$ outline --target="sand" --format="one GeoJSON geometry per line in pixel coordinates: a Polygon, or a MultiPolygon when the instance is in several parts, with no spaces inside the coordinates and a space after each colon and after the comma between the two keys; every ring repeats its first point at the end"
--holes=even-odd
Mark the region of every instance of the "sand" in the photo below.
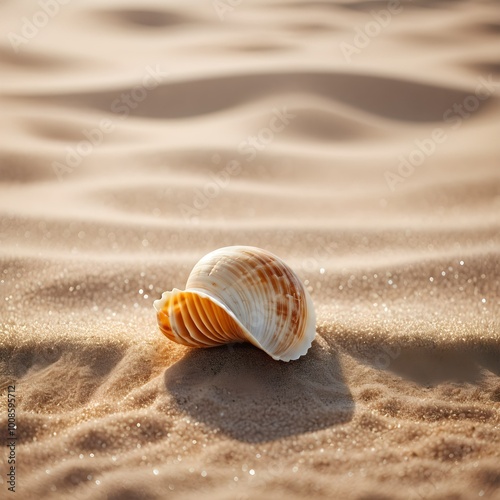
{"type": "Polygon", "coordinates": [[[333,499],[443,499],[500,498],[500,169],[500,12],[497,1],[317,1],[93,1],[40,3],[12,0],[1,4],[0,78],[0,266],[1,497],[27,499],[333,499]],[[170,343],[158,331],[152,303],[165,290],[184,286],[192,265],[212,249],[235,244],[260,246],[280,256],[296,271],[311,293],[317,312],[317,337],[307,356],[289,363],[277,362],[249,344],[197,350],[170,343]],[[9,436],[9,421],[17,426],[9,436]]]}

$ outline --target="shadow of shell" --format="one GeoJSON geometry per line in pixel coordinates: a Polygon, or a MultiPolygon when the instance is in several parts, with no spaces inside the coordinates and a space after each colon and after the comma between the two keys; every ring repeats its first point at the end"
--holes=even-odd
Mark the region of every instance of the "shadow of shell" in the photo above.
{"type": "Polygon", "coordinates": [[[344,381],[337,356],[331,352],[326,353],[315,343],[307,355],[299,360],[286,363],[277,362],[255,347],[245,344],[237,344],[209,349],[193,349],[181,360],[167,369],[164,374],[165,387],[181,410],[196,420],[237,440],[247,442],[266,442],[289,436],[312,432],[350,421],[353,415],[354,403],[349,390],[344,381]]]}

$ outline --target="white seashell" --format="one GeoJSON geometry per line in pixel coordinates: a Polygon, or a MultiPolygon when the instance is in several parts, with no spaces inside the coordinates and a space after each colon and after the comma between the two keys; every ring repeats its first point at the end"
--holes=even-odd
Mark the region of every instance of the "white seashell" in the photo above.
{"type": "Polygon", "coordinates": [[[259,248],[247,246],[234,246],[218,249],[208,254],[197,263],[190,274],[184,291],[174,289],[163,293],[161,299],[154,302],[159,326],[162,333],[172,341],[192,347],[208,347],[237,342],[250,342],[277,360],[288,361],[297,359],[308,351],[315,336],[315,310],[309,294],[298,277],[281,259],[269,252],[259,248]]]}

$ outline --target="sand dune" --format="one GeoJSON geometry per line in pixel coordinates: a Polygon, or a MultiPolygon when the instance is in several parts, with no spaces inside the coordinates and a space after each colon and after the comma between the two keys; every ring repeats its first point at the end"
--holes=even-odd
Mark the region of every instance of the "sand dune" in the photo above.
{"type": "Polygon", "coordinates": [[[15,418],[15,447],[1,447],[0,497],[7,497],[14,481],[17,498],[148,499],[352,498],[361,499],[500,498],[500,148],[498,143],[500,102],[499,13],[497,1],[333,1],[186,2],[161,0],[59,3],[45,16],[41,4],[8,0],[0,8],[5,35],[0,41],[2,145],[0,149],[0,351],[1,395],[0,428],[6,441],[15,418]],[[214,248],[237,244],[260,246],[281,256],[301,277],[313,298],[317,315],[317,337],[307,355],[290,363],[277,362],[253,346],[241,344],[196,351],[167,341],[158,330],[152,304],[166,289],[183,288],[193,264],[214,248]],[[7,475],[14,449],[15,475],[7,475]]]}

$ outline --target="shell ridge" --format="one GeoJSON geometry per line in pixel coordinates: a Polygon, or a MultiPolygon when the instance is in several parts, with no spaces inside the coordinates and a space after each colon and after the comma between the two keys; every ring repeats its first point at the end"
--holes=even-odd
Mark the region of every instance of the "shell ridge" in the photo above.
{"type": "Polygon", "coordinates": [[[197,311],[205,328],[210,332],[212,338],[217,341],[221,344],[225,342],[225,338],[222,332],[219,332],[213,323],[208,315],[208,308],[211,301],[204,299],[197,294],[196,293],[192,293],[193,300],[197,303],[197,311]]]}
{"type": "Polygon", "coordinates": [[[192,295],[185,292],[183,293],[184,299],[184,306],[181,310],[182,319],[186,328],[190,334],[190,336],[199,342],[211,346],[219,345],[219,344],[204,333],[203,323],[199,319],[197,307],[192,295]]]}

